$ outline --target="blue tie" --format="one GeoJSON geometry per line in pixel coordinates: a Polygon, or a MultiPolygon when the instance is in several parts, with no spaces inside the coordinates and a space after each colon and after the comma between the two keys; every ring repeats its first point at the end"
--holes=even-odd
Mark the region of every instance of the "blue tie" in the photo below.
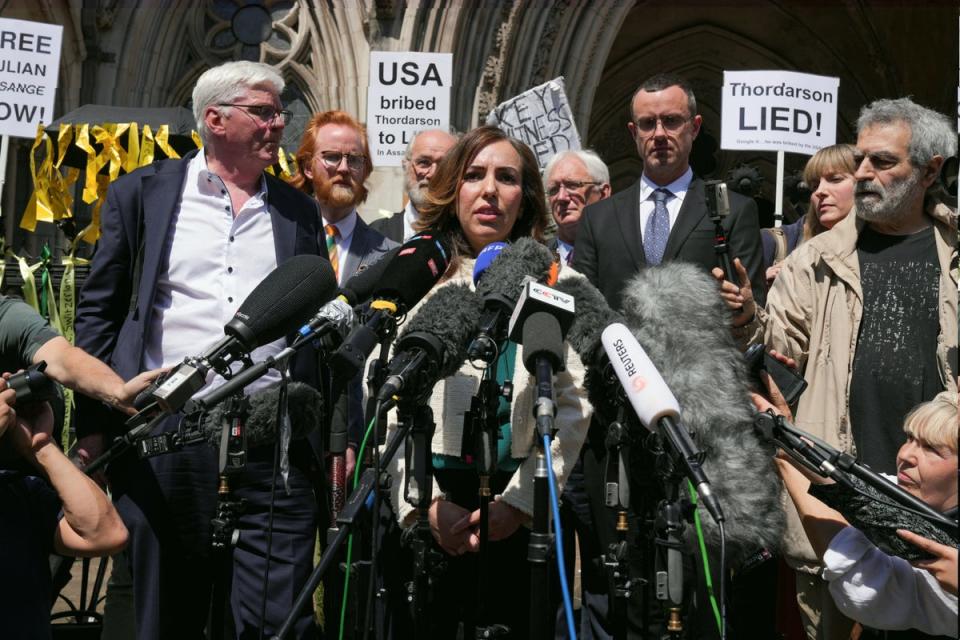
{"type": "Polygon", "coordinates": [[[669,190],[660,188],[654,191],[653,196],[655,207],[653,214],[648,219],[643,234],[643,242],[647,265],[659,265],[663,258],[670,230],[669,223],[669,213],[666,206],[666,201],[673,195],[669,190]]]}

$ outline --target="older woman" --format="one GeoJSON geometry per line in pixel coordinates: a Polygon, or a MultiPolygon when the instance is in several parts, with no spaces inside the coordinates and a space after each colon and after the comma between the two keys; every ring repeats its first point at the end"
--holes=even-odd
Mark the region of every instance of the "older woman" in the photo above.
{"type": "MultiPolygon", "coordinates": [[[[489,509],[488,575],[494,588],[483,594],[476,593],[479,538],[478,477],[469,452],[463,449],[463,420],[484,373],[467,364],[457,373],[437,384],[431,401],[437,428],[432,444],[434,475],[433,503],[428,514],[435,541],[447,556],[447,569],[434,586],[431,637],[455,637],[458,623],[464,622],[465,637],[472,637],[475,624],[507,624],[514,639],[527,637],[530,588],[526,552],[533,501],[535,429],[532,411],[535,383],[523,368],[516,344],[508,343],[500,356],[498,382],[512,379],[514,390],[512,406],[504,400],[500,406],[501,434],[497,475],[491,479],[493,499],[489,509]],[[477,621],[476,604],[482,598],[491,619],[477,621]]],[[[439,164],[421,213],[420,226],[448,237],[454,255],[442,286],[452,283],[471,283],[475,257],[489,243],[531,237],[540,240],[548,217],[537,162],[530,148],[494,127],[481,127],[466,134],[439,164]]],[[[558,432],[552,447],[555,474],[561,484],[575,462],[587,431],[591,409],[582,388],[584,369],[576,353],[566,349],[566,370],[555,375],[558,432]]],[[[403,451],[393,461],[392,501],[402,527],[412,526],[416,512],[403,499],[405,469],[403,451]]]]}
{"type": "MultiPolygon", "coordinates": [[[[803,179],[812,192],[807,213],[794,223],[781,227],[783,247],[774,251],[773,242],[767,239],[775,235],[764,235],[765,256],[769,252],[772,257],[768,262],[773,262],[766,270],[767,285],[771,285],[782,266],[782,261],[797,245],[831,228],[851,211],[854,203],[855,180],[853,175],[856,168],[854,157],[855,147],[848,144],[836,144],[821,149],[808,160],[803,173],[803,179]]],[[[771,234],[777,233],[775,229],[770,229],[771,234]]]]}

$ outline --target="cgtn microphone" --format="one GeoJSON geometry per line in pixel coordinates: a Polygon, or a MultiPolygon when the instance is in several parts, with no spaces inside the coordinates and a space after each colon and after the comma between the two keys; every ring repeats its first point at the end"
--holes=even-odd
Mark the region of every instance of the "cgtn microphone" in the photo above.
{"type": "MultiPolygon", "coordinates": [[[[372,276],[365,276],[360,284],[371,289],[369,306],[370,312],[364,324],[356,326],[333,355],[330,362],[336,373],[346,379],[351,378],[359,372],[376,345],[382,337],[392,330],[392,320],[404,314],[419,302],[444,274],[449,264],[448,251],[440,237],[430,232],[422,232],[402,245],[390,259],[381,259],[372,269],[376,268],[374,275],[381,275],[371,286],[372,276]]],[[[359,296],[366,294],[355,282],[350,295],[359,296]]]]}
{"type": "Polygon", "coordinates": [[[725,519],[719,503],[713,494],[708,480],[701,466],[701,454],[686,429],[679,423],[680,409],[676,399],[640,344],[625,325],[615,322],[604,330],[601,337],[602,343],[626,396],[641,422],[649,430],[659,432],[680,458],[703,503],[716,522],[721,522],[725,519]]]}
{"type": "Polygon", "coordinates": [[[295,331],[321,305],[333,296],[336,288],[336,280],[329,262],[317,255],[297,255],[284,262],[262,280],[240,305],[234,316],[224,327],[225,336],[198,356],[186,358],[150,390],[151,403],[141,414],[149,412],[156,407],[168,413],[176,412],[204,385],[208,371],[212,369],[225,376],[230,376],[230,366],[237,361],[249,360],[249,353],[258,347],[270,343],[295,331]]]}
{"type": "Polygon", "coordinates": [[[466,345],[470,337],[476,330],[476,324],[481,306],[481,299],[465,285],[451,284],[442,287],[429,298],[409,322],[398,340],[394,350],[394,356],[388,364],[386,381],[377,394],[377,399],[385,409],[390,407],[400,393],[417,402],[425,401],[433,386],[439,380],[453,375],[467,358],[466,345]]]}

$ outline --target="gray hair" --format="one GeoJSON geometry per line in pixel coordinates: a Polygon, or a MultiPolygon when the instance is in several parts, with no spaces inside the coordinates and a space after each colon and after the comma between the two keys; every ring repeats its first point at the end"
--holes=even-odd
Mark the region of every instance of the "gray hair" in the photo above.
{"type": "Polygon", "coordinates": [[[909,126],[911,133],[908,151],[911,163],[916,168],[924,167],[935,155],[947,158],[957,154],[957,134],[949,117],[920,105],[907,98],[898,99],[880,99],[862,108],[857,123],[858,133],[874,125],[901,122],[909,126]]]}
{"type": "Polygon", "coordinates": [[[674,73],[658,73],[642,82],[631,96],[628,105],[628,118],[631,123],[634,119],[634,115],[632,105],[635,98],[640,91],[644,91],[649,93],[662,91],[676,85],[683,90],[687,97],[689,115],[691,118],[697,115],[697,105],[695,96],[692,87],[686,79],[674,73]]]}
{"type": "Polygon", "coordinates": [[[232,61],[210,68],[199,77],[192,93],[193,105],[193,112],[199,135],[206,145],[209,141],[209,134],[204,123],[204,113],[208,107],[231,102],[247,89],[266,84],[279,95],[283,90],[285,84],[281,75],[272,67],[266,64],[248,61],[232,61]]]}
{"type": "Polygon", "coordinates": [[[607,166],[595,151],[588,149],[580,150],[567,150],[559,152],[550,159],[544,169],[543,174],[544,180],[548,179],[556,165],[562,160],[569,157],[574,157],[580,160],[583,164],[592,180],[602,184],[609,184],[610,180],[609,170],[607,166]]]}
{"type": "Polygon", "coordinates": [[[412,148],[419,136],[425,133],[437,131],[447,133],[453,137],[455,141],[459,141],[461,134],[456,130],[451,128],[450,130],[440,129],[427,129],[419,131],[414,135],[408,143],[405,149],[403,159],[404,166],[412,159],[412,148]]]}

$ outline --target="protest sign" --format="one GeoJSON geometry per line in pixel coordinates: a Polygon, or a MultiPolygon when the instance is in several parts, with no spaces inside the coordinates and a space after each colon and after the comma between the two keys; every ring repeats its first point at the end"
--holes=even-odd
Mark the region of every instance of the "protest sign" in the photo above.
{"type": "Polygon", "coordinates": [[[400,166],[405,149],[416,133],[429,129],[449,129],[450,99],[450,88],[452,84],[452,54],[443,53],[391,52],[370,52],[370,81],[368,89],[367,118],[368,140],[373,163],[377,166],[400,166]]]}
{"type": "Polygon", "coordinates": [[[529,90],[500,104],[489,114],[486,124],[498,126],[510,135],[526,143],[535,153],[542,170],[551,158],[559,152],[566,150],[577,150],[581,148],[580,140],[572,112],[565,94],[563,77],[559,77],[529,90]]]}
{"type": "Polygon", "coordinates": [[[34,139],[38,124],[51,122],[54,118],[53,109],[58,77],[63,26],[36,22],[0,18],[0,134],[34,139]]]}
{"type": "Polygon", "coordinates": [[[839,78],[781,71],[725,71],[722,93],[722,113],[721,148],[735,150],[765,150],[801,153],[811,155],[823,147],[835,144],[839,78]]]}

